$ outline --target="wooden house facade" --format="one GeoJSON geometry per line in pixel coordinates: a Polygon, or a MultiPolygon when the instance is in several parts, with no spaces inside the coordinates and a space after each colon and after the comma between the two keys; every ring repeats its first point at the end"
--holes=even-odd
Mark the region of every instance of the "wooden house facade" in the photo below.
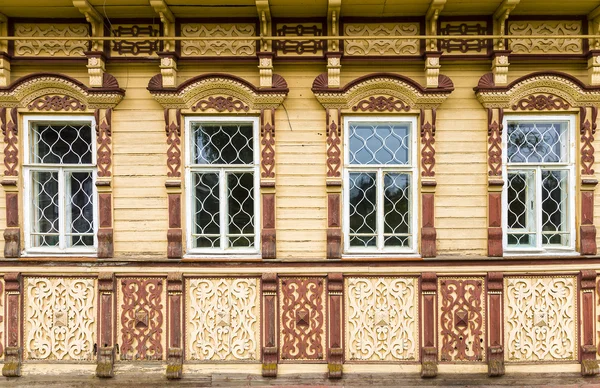
{"type": "Polygon", "coordinates": [[[2,131],[0,217],[0,358],[3,376],[70,371],[106,377],[138,370],[136,364],[174,380],[189,373],[238,372],[274,377],[288,373],[323,373],[335,379],[346,373],[419,373],[426,378],[448,373],[487,373],[491,376],[531,371],[598,373],[600,326],[600,260],[596,227],[600,222],[596,133],[600,92],[600,1],[491,0],[467,2],[456,0],[221,0],[5,0],[0,3],[0,124],[2,131]]]}

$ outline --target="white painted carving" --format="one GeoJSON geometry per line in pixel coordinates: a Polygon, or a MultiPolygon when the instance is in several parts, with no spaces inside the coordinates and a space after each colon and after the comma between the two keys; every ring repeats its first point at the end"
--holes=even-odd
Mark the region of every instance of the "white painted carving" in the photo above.
{"type": "Polygon", "coordinates": [[[219,40],[218,37],[234,37],[255,36],[255,26],[252,24],[211,24],[187,23],[181,25],[181,37],[215,37],[215,40],[205,41],[181,41],[181,48],[182,54],[192,56],[253,56],[256,52],[256,44],[254,40],[219,40]]]}
{"type": "Polygon", "coordinates": [[[24,288],[25,319],[24,324],[24,358],[29,359],[58,360],[93,360],[93,346],[95,342],[96,320],[96,283],[94,278],[70,278],[56,277],[40,278],[26,277],[24,288]]]}
{"type": "Polygon", "coordinates": [[[537,39],[509,39],[509,48],[513,54],[540,54],[573,53],[583,53],[582,40],[577,38],[567,39],[557,39],[552,36],[557,35],[577,35],[582,33],[582,21],[513,21],[508,23],[508,31],[510,35],[548,35],[548,38],[537,39]]]}
{"type": "Polygon", "coordinates": [[[416,278],[366,277],[347,277],[345,281],[346,295],[345,293],[346,360],[361,361],[381,361],[418,360],[418,350],[419,346],[418,335],[417,282],[416,278]]]}
{"type": "MultiPolygon", "coordinates": [[[[403,55],[418,55],[420,50],[420,41],[417,39],[393,39],[389,40],[383,39],[374,39],[370,40],[346,40],[344,46],[345,55],[370,56],[403,55]]],[[[415,36],[419,34],[419,23],[377,23],[367,24],[361,23],[359,24],[346,24],[344,27],[344,35],[349,36],[415,36]]]]}
{"type": "MultiPolygon", "coordinates": [[[[88,50],[88,42],[85,40],[15,40],[14,47],[15,56],[44,56],[49,57],[72,56],[84,56],[84,52],[88,50]]],[[[16,23],[14,35],[18,37],[89,37],[89,32],[86,24],[61,24],[39,23],[32,24],[16,23]]]]}
{"type": "Polygon", "coordinates": [[[239,361],[260,360],[260,331],[259,280],[254,278],[201,278],[187,280],[187,309],[186,314],[187,326],[187,359],[194,360],[239,361]]]}
{"type": "Polygon", "coordinates": [[[504,279],[505,295],[504,306],[505,328],[505,360],[515,362],[578,360],[577,347],[578,340],[577,319],[577,281],[575,276],[567,277],[525,277],[517,278],[509,277],[504,279]]]}

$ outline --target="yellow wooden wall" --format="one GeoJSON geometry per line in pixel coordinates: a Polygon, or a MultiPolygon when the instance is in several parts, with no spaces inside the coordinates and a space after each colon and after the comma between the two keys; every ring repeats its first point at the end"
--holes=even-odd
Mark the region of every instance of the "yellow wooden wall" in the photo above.
{"type": "MultiPolygon", "coordinates": [[[[117,78],[121,87],[126,89],[126,96],[113,112],[113,155],[114,237],[116,258],[149,259],[166,258],[167,207],[165,154],[166,150],[163,110],[146,89],[149,79],[159,71],[155,64],[111,64],[106,69],[117,78]]],[[[435,209],[439,256],[486,256],[487,245],[487,113],[475,98],[473,88],[483,74],[489,72],[489,62],[442,64],[442,72],[453,80],[456,89],[437,111],[436,152],[436,177],[437,183],[435,209]]],[[[325,111],[310,91],[315,76],[326,71],[324,64],[276,64],[275,71],[287,80],[290,92],[282,107],[276,111],[277,252],[280,259],[312,259],[325,257],[326,202],[325,179],[326,165],[325,111]]],[[[377,71],[402,73],[424,84],[423,65],[375,65],[353,64],[342,66],[342,85],[361,75],[377,71]]],[[[214,71],[232,73],[258,85],[258,69],[253,65],[180,65],[179,82],[199,74],[214,71]]],[[[584,64],[564,65],[557,69],[555,64],[511,64],[509,80],[537,70],[562,70],[587,81],[587,71],[584,64]]],[[[12,80],[32,72],[45,71],[63,72],[87,84],[87,72],[83,65],[57,65],[41,67],[13,65],[12,80]]],[[[5,228],[5,197],[0,197],[0,230],[5,228]]],[[[596,225],[600,225],[600,189],[596,197],[596,225]]],[[[0,238],[0,250],[4,240],[0,238]]],[[[597,151],[600,146],[596,140],[597,151]]]]}

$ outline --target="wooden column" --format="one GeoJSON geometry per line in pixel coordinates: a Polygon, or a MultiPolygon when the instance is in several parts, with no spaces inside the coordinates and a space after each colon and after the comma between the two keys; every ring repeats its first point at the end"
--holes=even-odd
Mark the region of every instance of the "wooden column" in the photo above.
{"type": "Polygon", "coordinates": [[[20,257],[21,249],[21,231],[19,217],[19,189],[18,185],[19,167],[18,121],[17,108],[0,108],[0,125],[5,146],[4,149],[4,163],[5,167],[1,183],[4,188],[6,195],[6,228],[4,231],[4,241],[5,239],[4,254],[4,258],[16,258],[20,257]]]}
{"type": "Polygon", "coordinates": [[[437,282],[437,276],[435,273],[427,272],[422,274],[421,281],[421,291],[423,330],[423,342],[421,354],[421,362],[422,364],[421,377],[433,377],[437,376],[437,324],[436,316],[437,282]]]}
{"type": "Polygon", "coordinates": [[[182,193],[181,186],[182,155],[181,148],[181,113],[179,109],[164,109],[165,129],[167,139],[167,179],[165,183],[168,197],[168,217],[169,227],[167,233],[167,257],[171,259],[180,259],[183,255],[183,239],[181,217],[181,197],[182,193]]]}
{"type": "Polygon", "coordinates": [[[595,186],[598,184],[593,167],[595,160],[593,143],[597,125],[598,108],[596,106],[580,108],[580,135],[581,179],[580,191],[581,199],[581,210],[580,241],[580,253],[583,255],[594,255],[597,253],[596,239],[596,229],[593,218],[594,196],[595,186]]]}
{"type": "Polygon", "coordinates": [[[333,273],[328,275],[328,306],[329,310],[328,319],[329,328],[328,353],[328,374],[329,378],[342,378],[343,370],[343,292],[343,273],[333,273]]]}
{"type": "Polygon", "coordinates": [[[502,376],[505,372],[503,350],[503,273],[499,272],[488,272],[487,279],[488,329],[488,376],[492,377],[497,376],[502,376]]]}
{"type": "Polygon", "coordinates": [[[341,212],[341,191],[342,187],[341,174],[341,138],[342,134],[341,129],[341,111],[338,109],[327,109],[326,113],[327,157],[327,177],[326,184],[328,196],[328,220],[327,237],[327,259],[341,259],[342,249],[341,212]]]}
{"type": "Polygon", "coordinates": [[[6,377],[17,377],[21,376],[22,353],[21,330],[21,313],[22,309],[21,288],[21,273],[7,273],[4,275],[6,302],[5,304],[6,308],[6,339],[5,358],[4,365],[2,369],[2,375],[6,377]]]}
{"type": "Polygon", "coordinates": [[[105,378],[114,376],[114,365],[115,355],[114,336],[115,338],[114,328],[115,284],[114,273],[110,272],[101,272],[98,274],[99,306],[98,337],[98,355],[96,372],[96,376],[105,378]]]}
{"type": "Polygon", "coordinates": [[[436,243],[436,239],[437,235],[435,227],[435,190],[436,186],[435,173],[435,151],[436,109],[421,109],[420,114],[420,135],[422,147],[421,148],[421,215],[421,256],[427,258],[437,256],[436,243]]]}
{"type": "Polygon", "coordinates": [[[581,343],[581,374],[584,376],[594,376],[600,372],[599,364],[596,358],[597,348],[595,338],[596,334],[595,325],[596,320],[595,307],[595,302],[596,282],[597,274],[595,270],[584,270],[580,272],[580,291],[582,328],[581,343]]]}
{"type": "Polygon", "coordinates": [[[183,304],[182,300],[183,284],[182,273],[168,273],[167,278],[168,308],[168,331],[167,358],[168,362],[166,374],[168,379],[178,379],[182,378],[183,353],[182,335],[183,327],[182,312],[183,304]]]}
{"type": "Polygon", "coordinates": [[[267,273],[262,275],[262,300],[263,304],[262,309],[263,332],[262,363],[262,377],[277,377],[277,371],[278,356],[277,335],[278,332],[277,327],[277,273],[267,273]]]}
{"type": "Polygon", "coordinates": [[[263,259],[276,259],[276,254],[275,203],[275,123],[275,109],[263,109],[260,116],[261,136],[261,188],[262,210],[261,250],[263,259]]]}
{"type": "Polygon", "coordinates": [[[95,114],[96,127],[97,167],[97,175],[96,184],[99,202],[98,206],[99,210],[98,249],[97,254],[99,258],[111,258],[114,254],[113,234],[112,175],[112,109],[109,108],[104,110],[96,109],[95,114]]]}
{"type": "Polygon", "coordinates": [[[502,223],[502,206],[501,195],[504,182],[502,179],[502,154],[503,108],[488,108],[488,208],[488,256],[493,257],[503,257],[503,247],[502,240],[503,236],[502,223]]]}

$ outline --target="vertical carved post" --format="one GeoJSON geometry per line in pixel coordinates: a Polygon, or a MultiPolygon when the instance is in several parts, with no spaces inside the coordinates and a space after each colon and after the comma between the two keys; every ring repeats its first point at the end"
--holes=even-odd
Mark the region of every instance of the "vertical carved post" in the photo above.
{"type": "Polygon", "coordinates": [[[502,311],[503,305],[503,273],[499,272],[489,272],[487,276],[488,327],[489,344],[488,347],[488,376],[492,377],[504,375],[505,371],[503,353],[503,315],[502,311]]]}
{"type": "Polygon", "coordinates": [[[183,297],[182,292],[183,290],[182,273],[169,273],[167,277],[168,309],[169,325],[168,346],[167,356],[168,362],[166,375],[168,379],[178,379],[182,378],[183,351],[182,338],[182,333],[183,327],[182,322],[182,309],[183,305],[182,300],[183,297]]]}
{"type": "Polygon", "coordinates": [[[596,106],[580,108],[580,141],[581,149],[580,153],[581,157],[581,214],[580,237],[580,253],[583,255],[594,255],[597,253],[596,239],[596,229],[593,218],[594,196],[595,186],[598,184],[593,167],[595,161],[594,148],[593,143],[597,125],[598,108],[596,106]]]}
{"type": "Polygon", "coordinates": [[[277,339],[277,273],[267,273],[262,275],[262,282],[263,320],[263,346],[262,350],[263,354],[262,373],[262,377],[277,377],[277,371],[278,356],[277,339]]]}
{"type": "Polygon", "coordinates": [[[261,187],[262,209],[262,228],[261,233],[262,255],[262,259],[276,259],[275,202],[275,109],[262,109],[260,118],[261,122],[261,187]]]}
{"type": "Polygon", "coordinates": [[[159,52],[158,54],[160,58],[160,65],[159,65],[162,77],[163,87],[177,87],[177,64],[178,56],[176,52],[159,52]]]}
{"type": "Polygon", "coordinates": [[[502,239],[503,235],[501,219],[502,219],[502,207],[501,196],[502,188],[504,183],[502,179],[502,154],[503,108],[488,108],[488,213],[488,256],[493,257],[501,257],[503,253],[502,239]]]}
{"type": "Polygon", "coordinates": [[[5,284],[6,304],[6,338],[5,361],[2,371],[2,375],[6,377],[17,377],[21,376],[22,351],[21,340],[21,304],[21,273],[6,273],[4,276],[5,284]]]}
{"type": "Polygon", "coordinates": [[[435,149],[436,109],[426,110],[421,109],[420,116],[420,134],[422,147],[421,152],[421,200],[422,212],[421,217],[422,221],[421,236],[421,253],[422,257],[435,257],[437,253],[436,246],[436,239],[437,235],[435,227],[435,190],[436,186],[435,175],[435,149]]]}
{"type": "Polygon", "coordinates": [[[342,378],[343,370],[343,348],[342,344],[343,332],[343,313],[342,309],[343,303],[343,273],[333,273],[328,275],[328,281],[329,315],[328,319],[329,323],[328,360],[328,368],[329,378],[342,378]]]}
{"type": "Polygon", "coordinates": [[[6,193],[6,220],[7,224],[4,233],[5,244],[4,253],[4,258],[19,258],[21,250],[21,231],[19,223],[19,192],[18,185],[19,165],[18,124],[17,108],[8,109],[6,108],[0,108],[0,125],[5,145],[4,152],[4,166],[5,164],[4,176],[1,183],[6,193]]]}
{"type": "Polygon", "coordinates": [[[426,272],[422,274],[421,281],[422,314],[423,320],[423,344],[421,358],[422,368],[421,373],[421,377],[433,377],[437,376],[437,348],[436,344],[437,340],[436,304],[437,296],[437,277],[436,273],[426,272]]]}
{"type": "MultiPolygon", "coordinates": [[[[10,58],[6,52],[0,51],[0,87],[7,87],[10,83],[10,77],[11,69],[10,58]]],[[[6,25],[6,23],[2,23],[2,25],[6,25]]],[[[8,35],[3,35],[6,36],[8,35]]]]}
{"type": "Polygon", "coordinates": [[[273,62],[274,52],[258,52],[257,55],[259,59],[259,73],[260,79],[259,84],[261,88],[272,88],[273,68],[273,62]]]}
{"type": "Polygon", "coordinates": [[[326,115],[327,155],[327,179],[326,183],[328,196],[328,218],[327,241],[327,259],[341,259],[342,247],[341,214],[341,190],[342,186],[341,181],[341,112],[339,109],[333,110],[327,109],[326,115]]]}
{"type": "Polygon", "coordinates": [[[92,87],[102,87],[105,70],[106,57],[103,51],[90,51],[89,52],[85,52],[88,62],[87,66],[89,78],[89,85],[92,87]]]}
{"type": "Polygon", "coordinates": [[[600,372],[600,368],[596,359],[596,354],[597,348],[595,342],[595,298],[596,280],[597,274],[595,270],[584,270],[580,272],[580,291],[582,318],[581,360],[581,374],[584,376],[594,376],[600,372]]]}
{"type": "MultiPolygon", "coordinates": [[[[588,77],[588,81],[590,85],[600,85],[600,50],[595,49],[590,51],[587,55],[588,63],[587,61],[588,77]]],[[[598,42],[599,40],[595,40],[598,42]]]]}
{"type": "Polygon", "coordinates": [[[167,234],[167,258],[179,259],[183,256],[183,251],[182,240],[183,242],[181,219],[181,167],[182,163],[181,142],[181,113],[179,109],[164,109],[165,129],[167,139],[167,180],[165,184],[168,196],[168,206],[169,228],[167,234]]]}
{"type": "Polygon", "coordinates": [[[112,190],[111,186],[112,182],[112,131],[111,127],[112,109],[109,108],[104,111],[104,117],[100,120],[101,111],[98,108],[95,112],[97,147],[97,177],[96,184],[98,192],[99,206],[98,252],[97,253],[99,258],[112,258],[114,253],[112,219],[112,190]]]}
{"type": "Polygon", "coordinates": [[[500,86],[507,85],[508,83],[509,59],[510,50],[495,50],[492,54],[492,66],[493,80],[495,85],[500,86]]]}
{"type": "Polygon", "coordinates": [[[99,314],[100,318],[98,324],[98,355],[96,372],[96,376],[106,378],[114,376],[114,362],[115,358],[114,335],[113,321],[114,317],[114,298],[115,288],[114,273],[110,272],[100,272],[98,275],[99,305],[99,314]]]}

